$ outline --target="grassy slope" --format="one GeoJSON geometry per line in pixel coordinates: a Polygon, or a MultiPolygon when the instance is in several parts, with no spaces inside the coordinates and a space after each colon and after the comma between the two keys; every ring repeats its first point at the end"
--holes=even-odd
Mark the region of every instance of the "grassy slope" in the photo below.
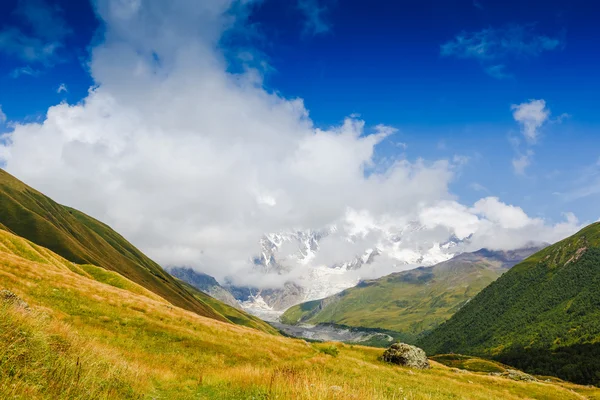
{"type": "Polygon", "coordinates": [[[196,296],[222,315],[235,324],[245,326],[263,331],[268,333],[279,334],[278,330],[259,318],[244,312],[238,309],[228,305],[211,297],[200,291],[188,283],[181,281],[182,285],[186,287],[196,296]]]}
{"type": "Polygon", "coordinates": [[[358,327],[380,328],[400,332],[407,338],[403,340],[414,341],[418,335],[432,329],[453,315],[463,304],[496,279],[506,270],[497,262],[469,254],[464,257],[458,257],[435,266],[392,274],[378,279],[366,281],[337,295],[321,300],[304,303],[288,309],[282,316],[282,322],[292,324],[300,322],[315,323],[333,323],[358,327]]]}
{"type": "Polygon", "coordinates": [[[138,398],[173,399],[410,399],[561,399],[600,398],[599,390],[563,383],[527,383],[467,372],[461,374],[434,362],[432,370],[412,371],[377,361],[382,350],[338,344],[312,344],[206,318],[172,305],[144,288],[112,272],[102,276],[100,269],[73,264],[51,252],[6,232],[0,232],[0,286],[16,293],[29,303],[33,310],[27,311],[0,304],[0,398],[33,399],[115,399],[138,398]],[[333,355],[332,346],[338,347],[338,356],[333,355]]]}
{"type": "Polygon", "coordinates": [[[575,235],[541,251],[516,266],[484,290],[443,325],[419,342],[428,352],[437,353],[455,352],[490,356],[533,373],[554,375],[574,381],[600,384],[600,272],[600,224],[596,223],[587,227],[575,235]]]}
{"type": "MultiPolygon", "coordinates": [[[[70,261],[80,264],[92,264],[110,271],[115,271],[166,299],[173,304],[196,313],[216,319],[227,321],[222,312],[214,309],[214,299],[201,292],[187,288],[108,226],[74,209],[60,205],[0,169],[0,227],[49,249],[70,261]]],[[[236,315],[237,321],[254,325],[260,329],[274,332],[268,324],[260,322],[244,313],[230,311],[228,306],[222,306],[218,303],[220,310],[236,315]]]]}

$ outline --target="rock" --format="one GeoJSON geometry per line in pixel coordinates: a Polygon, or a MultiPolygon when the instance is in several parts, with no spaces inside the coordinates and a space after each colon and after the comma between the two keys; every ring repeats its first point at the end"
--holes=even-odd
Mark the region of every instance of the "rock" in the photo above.
{"type": "Polygon", "coordinates": [[[383,354],[382,359],[387,362],[418,369],[430,369],[430,364],[425,352],[420,348],[403,343],[393,343],[383,354]]]}
{"type": "Polygon", "coordinates": [[[19,297],[17,295],[10,291],[5,289],[1,289],[3,290],[0,290],[0,302],[14,305],[14,306],[27,310],[29,310],[29,305],[19,297]]]}
{"type": "Polygon", "coordinates": [[[538,380],[534,377],[521,371],[511,369],[507,369],[506,371],[500,374],[500,376],[519,381],[524,381],[531,382],[536,381],[538,380]]]}

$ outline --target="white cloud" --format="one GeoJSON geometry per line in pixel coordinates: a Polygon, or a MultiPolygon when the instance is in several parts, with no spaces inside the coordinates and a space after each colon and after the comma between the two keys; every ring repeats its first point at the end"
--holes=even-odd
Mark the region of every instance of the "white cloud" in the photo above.
{"type": "Polygon", "coordinates": [[[531,164],[534,153],[533,151],[529,150],[526,154],[522,154],[513,158],[512,163],[513,168],[514,172],[518,175],[525,175],[526,170],[531,164]]]}
{"type": "MultiPolygon", "coordinates": [[[[301,99],[287,99],[263,89],[260,73],[251,69],[239,74],[228,73],[224,56],[217,48],[222,33],[242,18],[230,10],[233,0],[199,2],[191,0],[142,2],[138,1],[98,0],[97,12],[106,25],[105,41],[93,48],[90,67],[96,86],[83,102],[73,105],[62,103],[50,108],[44,122],[18,124],[0,147],[0,162],[5,161],[7,170],[63,204],[71,205],[106,222],[163,265],[191,265],[221,279],[228,275],[244,281],[262,234],[286,230],[319,229],[336,223],[346,232],[362,233],[360,244],[375,242],[379,231],[373,225],[400,228],[418,219],[429,228],[419,233],[420,240],[434,240],[451,231],[462,237],[473,236],[473,245],[520,246],[535,237],[553,242],[577,228],[573,223],[561,228],[523,215],[522,210],[488,199],[469,208],[457,203],[447,187],[465,158],[437,161],[394,159],[383,168],[377,164],[376,147],[395,130],[381,125],[370,128],[357,117],[346,118],[340,125],[322,129],[315,128],[301,99]]],[[[337,259],[347,244],[331,238],[331,250],[325,249],[322,258],[337,259]]]]}
{"type": "Polygon", "coordinates": [[[469,187],[473,190],[479,192],[484,192],[488,193],[490,192],[488,188],[481,184],[476,182],[474,182],[469,185],[469,187]]]}
{"type": "Polygon", "coordinates": [[[30,66],[26,66],[24,67],[20,67],[15,69],[11,72],[10,76],[15,79],[21,76],[25,75],[33,77],[37,77],[41,74],[41,70],[34,69],[30,66]]]}
{"type": "Polygon", "coordinates": [[[487,28],[473,32],[462,32],[453,39],[441,45],[440,50],[440,55],[465,59],[474,59],[482,63],[486,72],[491,76],[498,79],[512,77],[506,71],[505,61],[527,57],[537,57],[543,52],[556,50],[564,47],[564,40],[561,36],[551,37],[537,33],[534,24],[527,24],[523,25],[513,24],[500,28],[487,28]]]}
{"type": "MultiPolygon", "coordinates": [[[[26,27],[26,31],[16,26],[5,26],[0,32],[0,52],[16,57],[28,63],[37,63],[47,66],[52,65],[62,60],[58,54],[64,46],[63,41],[71,32],[64,19],[60,8],[48,4],[42,0],[20,0],[14,13],[26,27]]],[[[35,75],[29,66],[13,71],[13,77],[17,77],[22,74],[35,75]]]]}
{"type": "Polygon", "coordinates": [[[471,251],[483,248],[505,250],[523,246],[529,243],[538,243],[543,242],[552,243],[571,234],[581,228],[580,223],[573,213],[565,213],[565,220],[552,225],[540,218],[530,218],[521,208],[505,204],[495,197],[488,197],[477,201],[470,209],[456,202],[448,202],[443,206],[439,205],[432,209],[426,209],[421,212],[421,220],[427,227],[443,226],[453,230],[459,238],[470,238],[462,250],[471,251]]]}
{"type": "Polygon", "coordinates": [[[459,166],[463,166],[469,163],[470,159],[470,157],[469,156],[459,155],[454,155],[452,160],[453,160],[454,163],[459,166]]]}
{"type": "Polygon", "coordinates": [[[66,84],[62,83],[58,86],[57,93],[59,94],[63,92],[68,93],[68,90],[66,84]]]}
{"type": "Polygon", "coordinates": [[[463,32],[459,34],[452,40],[447,42],[441,46],[441,55],[446,56],[453,56],[459,58],[471,58],[481,60],[488,60],[501,59],[513,56],[538,56],[543,52],[557,49],[564,45],[562,38],[558,37],[554,38],[539,34],[535,30],[533,25],[520,25],[515,24],[500,28],[486,28],[476,32],[463,32]]]}
{"type": "Polygon", "coordinates": [[[305,34],[316,35],[329,32],[331,28],[324,18],[324,14],[327,10],[327,8],[320,5],[318,0],[298,0],[298,9],[305,15],[305,25],[304,32],[305,34]]]}
{"type": "Polygon", "coordinates": [[[539,134],[539,129],[549,120],[550,112],[546,107],[546,103],[543,99],[537,100],[533,99],[528,102],[512,105],[513,115],[514,119],[520,124],[522,132],[528,142],[533,144],[537,141],[539,134]]]}
{"type": "Polygon", "coordinates": [[[496,64],[485,68],[485,72],[492,77],[498,79],[504,79],[513,78],[512,74],[506,72],[506,66],[503,64],[496,64]]]}
{"type": "Polygon", "coordinates": [[[6,115],[3,111],[2,109],[2,105],[0,105],[0,125],[4,125],[5,124],[7,120],[7,116],[6,115]]]}
{"type": "Polygon", "coordinates": [[[527,169],[531,164],[533,159],[534,153],[530,148],[537,143],[540,135],[540,129],[546,124],[550,122],[559,123],[566,117],[564,113],[553,121],[550,118],[551,112],[546,106],[545,100],[541,99],[533,99],[520,104],[513,104],[511,108],[514,120],[519,124],[526,143],[527,149],[523,154],[520,148],[521,142],[517,137],[511,136],[509,140],[514,149],[517,154],[512,161],[512,165],[515,173],[519,175],[524,175],[527,169]]]}

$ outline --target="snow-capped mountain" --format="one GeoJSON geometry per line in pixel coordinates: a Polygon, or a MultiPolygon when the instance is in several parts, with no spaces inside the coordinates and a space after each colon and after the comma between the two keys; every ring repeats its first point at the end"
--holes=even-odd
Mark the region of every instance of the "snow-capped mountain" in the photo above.
{"type": "Polygon", "coordinates": [[[415,222],[411,222],[400,228],[371,226],[367,229],[357,230],[347,226],[331,226],[318,230],[283,232],[264,235],[260,242],[260,251],[253,259],[253,274],[264,274],[265,278],[281,277],[281,282],[278,286],[266,289],[229,285],[228,287],[240,302],[245,310],[267,320],[274,320],[289,307],[302,302],[324,298],[356,285],[360,279],[378,277],[415,266],[430,266],[451,258],[457,253],[456,246],[462,242],[450,232],[434,232],[415,222]]]}

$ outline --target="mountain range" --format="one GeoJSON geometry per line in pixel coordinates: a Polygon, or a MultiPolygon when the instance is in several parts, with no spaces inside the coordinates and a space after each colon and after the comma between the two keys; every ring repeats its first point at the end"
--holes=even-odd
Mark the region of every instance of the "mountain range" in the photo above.
{"type": "Polygon", "coordinates": [[[357,223],[350,220],[343,226],[330,226],[320,230],[294,231],[263,235],[258,255],[253,257],[253,274],[264,277],[291,277],[277,286],[264,288],[248,285],[241,285],[229,280],[223,283],[223,287],[232,293],[246,311],[269,320],[275,320],[288,308],[299,303],[323,298],[340,292],[357,284],[361,275],[379,274],[373,270],[379,263],[393,269],[404,269],[413,265],[422,265],[429,266],[451,258],[456,254],[456,246],[463,243],[450,232],[438,236],[439,240],[426,239],[426,228],[417,222],[413,222],[397,227],[372,226],[359,232],[349,228],[357,223]],[[328,252],[329,248],[341,243],[345,250],[334,260],[322,256],[328,252]]]}
{"type": "Polygon", "coordinates": [[[322,299],[304,303],[291,307],[281,316],[281,321],[288,324],[304,323],[309,324],[327,323],[355,327],[387,329],[398,332],[404,341],[415,342],[417,338],[446,320],[469,301],[480,291],[517,263],[541,248],[529,247],[513,251],[492,251],[483,249],[472,253],[462,253],[447,261],[442,262],[430,267],[423,267],[391,274],[378,279],[361,281],[357,286],[345,290],[338,294],[322,299]]]}

